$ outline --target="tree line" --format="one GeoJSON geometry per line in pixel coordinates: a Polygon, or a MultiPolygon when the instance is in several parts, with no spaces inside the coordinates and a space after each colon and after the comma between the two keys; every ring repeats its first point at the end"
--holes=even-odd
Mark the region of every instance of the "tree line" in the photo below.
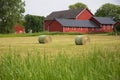
{"type": "MultiPolygon", "coordinates": [[[[25,2],[22,0],[0,0],[0,33],[13,33],[14,31],[13,27],[15,24],[19,24],[24,26],[25,28],[25,32],[27,32],[27,33],[31,31],[31,29],[33,33],[35,32],[39,32],[43,31],[43,22],[45,17],[43,16],[37,16],[28,14],[24,16],[23,14],[25,11],[25,2]]],[[[111,17],[116,21],[120,21],[120,5],[110,4],[112,3],[107,3],[105,4],[104,4],[96,11],[95,16],[100,17],[111,17]]],[[[73,4],[69,6],[69,9],[86,8],[88,8],[87,5],[80,2],[73,4]]]]}

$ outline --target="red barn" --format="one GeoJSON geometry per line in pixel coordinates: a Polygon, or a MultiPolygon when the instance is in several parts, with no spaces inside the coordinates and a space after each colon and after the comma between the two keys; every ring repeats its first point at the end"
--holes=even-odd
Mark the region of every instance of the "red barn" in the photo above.
{"type": "Polygon", "coordinates": [[[17,34],[24,33],[24,27],[19,25],[15,25],[14,29],[15,27],[15,33],[17,34]]]}
{"type": "Polygon", "coordinates": [[[108,17],[93,17],[89,20],[91,20],[95,23],[100,27],[99,32],[112,32],[113,30],[114,25],[115,23],[112,18],[108,17]]]}
{"type": "Polygon", "coordinates": [[[82,33],[97,32],[111,32],[113,30],[113,26],[115,22],[112,19],[112,18],[97,17],[93,17],[93,15],[86,7],[85,9],[81,9],[69,10],[61,11],[53,12],[45,18],[44,25],[44,30],[46,30],[50,32],[78,32],[82,33]]]}

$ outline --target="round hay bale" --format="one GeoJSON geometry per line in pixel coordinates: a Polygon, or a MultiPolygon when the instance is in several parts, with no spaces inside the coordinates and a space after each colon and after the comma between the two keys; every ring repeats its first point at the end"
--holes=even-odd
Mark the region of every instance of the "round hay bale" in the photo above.
{"type": "Polygon", "coordinates": [[[90,38],[88,36],[84,35],[80,35],[76,36],[75,40],[75,44],[78,45],[84,45],[90,41],[90,38]]]}
{"type": "Polygon", "coordinates": [[[45,44],[46,43],[48,43],[52,41],[52,38],[48,35],[41,35],[41,37],[40,35],[38,39],[39,43],[45,44]]]}

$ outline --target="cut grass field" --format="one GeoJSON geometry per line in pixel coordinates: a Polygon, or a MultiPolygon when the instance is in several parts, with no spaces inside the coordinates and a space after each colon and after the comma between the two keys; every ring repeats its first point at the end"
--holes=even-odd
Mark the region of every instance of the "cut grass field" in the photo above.
{"type": "Polygon", "coordinates": [[[74,38],[75,40],[76,35],[51,35],[52,39],[52,42],[47,44],[39,44],[38,40],[38,36],[28,37],[8,37],[0,38],[0,80],[120,80],[120,66],[119,68],[120,62],[120,36],[109,36],[105,34],[91,34],[89,35],[90,39],[90,43],[89,43],[85,45],[75,45],[74,38]]]}
{"type": "Polygon", "coordinates": [[[109,36],[105,35],[101,34],[103,35],[97,34],[99,35],[89,35],[90,39],[90,43],[89,43],[86,45],[79,46],[77,45],[76,47],[75,43],[75,39],[76,35],[51,35],[52,39],[52,42],[47,44],[39,44],[38,39],[39,36],[29,37],[10,37],[0,38],[0,53],[5,53],[10,51],[8,50],[17,51],[19,52],[17,53],[25,54],[23,53],[29,52],[34,53],[34,51],[35,49],[41,52],[41,53],[43,52],[47,52],[47,54],[55,54],[60,52],[61,54],[61,51],[65,52],[69,54],[76,54],[85,53],[81,50],[85,50],[85,52],[89,52],[89,49],[91,52],[92,48],[99,47],[102,49],[106,49],[106,48],[111,50],[113,49],[114,51],[115,46],[119,46],[120,42],[120,38],[119,36],[115,37],[117,36],[109,36]]]}

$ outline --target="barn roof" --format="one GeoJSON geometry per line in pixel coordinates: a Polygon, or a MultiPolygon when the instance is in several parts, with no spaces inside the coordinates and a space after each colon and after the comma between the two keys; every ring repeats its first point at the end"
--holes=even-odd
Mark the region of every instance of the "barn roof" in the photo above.
{"type": "Polygon", "coordinates": [[[109,17],[94,17],[94,19],[95,19],[102,24],[115,24],[115,20],[114,22],[113,19],[109,17]]]}
{"type": "Polygon", "coordinates": [[[55,19],[63,26],[76,27],[98,27],[95,23],[89,20],[78,20],[64,19],[55,19]]]}
{"type": "Polygon", "coordinates": [[[120,25],[120,21],[119,21],[115,23],[114,26],[116,26],[120,25]]]}
{"type": "Polygon", "coordinates": [[[80,12],[84,10],[85,9],[82,9],[78,8],[80,9],[67,10],[59,11],[53,12],[44,19],[47,20],[54,20],[56,18],[64,18],[68,19],[73,18],[71,19],[75,18],[76,18],[76,17],[80,12]]]}

